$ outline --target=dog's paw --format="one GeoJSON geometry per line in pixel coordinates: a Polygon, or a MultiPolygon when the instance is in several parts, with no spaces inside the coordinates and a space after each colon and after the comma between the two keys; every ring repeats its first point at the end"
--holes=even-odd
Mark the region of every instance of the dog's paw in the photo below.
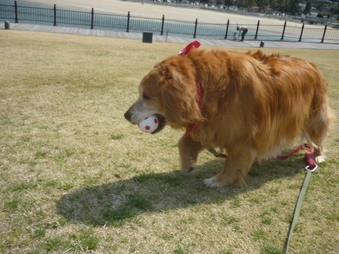
{"type": "Polygon", "coordinates": [[[187,168],[182,168],[181,170],[184,175],[188,175],[196,168],[193,167],[188,168],[186,169],[187,168]]]}
{"type": "Polygon", "coordinates": [[[205,179],[203,181],[206,186],[210,188],[218,188],[223,186],[221,185],[217,182],[217,178],[218,177],[214,176],[213,177],[205,179]]]}
{"type": "Polygon", "coordinates": [[[318,155],[320,156],[316,156],[315,160],[317,164],[318,162],[318,164],[324,162],[325,160],[325,156],[323,155],[318,155]]]}

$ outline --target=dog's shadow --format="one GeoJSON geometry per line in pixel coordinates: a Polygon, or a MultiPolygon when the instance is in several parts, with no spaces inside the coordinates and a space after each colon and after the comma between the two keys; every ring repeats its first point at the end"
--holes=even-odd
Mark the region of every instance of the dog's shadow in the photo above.
{"type": "Polygon", "coordinates": [[[241,188],[227,187],[215,189],[208,188],[203,185],[202,180],[212,176],[217,173],[222,169],[224,161],[220,159],[211,161],[197,167],[195,171],[189,176],[184,176],[180,171],[176,171],[165,173],[157,173],[141,174],[129,179],[118,181],[97,186],[93,186],[79,189],[71,193],[65,195],[58,200],[56,205],[57,213],[69,220],[78,223],[95,226],[109,225],[112,226],[119,226],[143,213],[154,213],[174,209],[191,207],[200,204],[204,204],[221,203],[234,198],[241,193],[252,191],[259,188],[269,181],[283,178],[292,177],[305,166],[300,154],[274,162],[265,162],[260,165],[254,164],[246,180],[246,187],[241,188]]]}

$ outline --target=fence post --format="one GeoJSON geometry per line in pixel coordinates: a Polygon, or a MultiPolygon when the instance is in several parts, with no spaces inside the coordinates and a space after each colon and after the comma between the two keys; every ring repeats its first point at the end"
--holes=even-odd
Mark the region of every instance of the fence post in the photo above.
{"type": "Polygon", "coordinates": [[[327,28],[327,24],[326,23],[324,30],[321,42],[322,44],[324,41],[324,40],[327,28]]]}
{"type": "Polygon", "coordinates": [[[14,6],[15,4],[15,23],[18,23],[18,9],[17,2],[16,0],[14,6]]]}
{"type": "Polygon", "coordinates": [[[299,41],[300,43],[301,41],[304,29],[304,23],[303,23],[300,36],[299,41]]]}
{"type": "Polygon", "coordinates": [[[196,34],[198,22],[198,19],[196,19],[195,24],[195,26],[193,38],[196,38],[196,34]]]}
{"type": "Polygon", "coordinates": [[[56,4],[54,4],[54,26],[57,26],[57,22],[56,13],[56,4]]]}
{"type": "Polygon", "coordinates": [[[257,37],[260,23],[260,20],[258,20],[256,31],[255,38],[254,38],[256,41],[257,37]]]}
{"type": "Polygon", "coordinates": [[[126,32],[129,32],[130,20],[130,11],[128,11],[127,22],[127,27],[126,32]]]}
{"type": "Polygon", "coordinates": [[[164,14],[162,17],[162,23],[161,30],[161,34],[159,35],[163,35],[164,26],[165,16],[164,14]]]}
{"type": "Polygon", "coordinates": [[[283,40],[284,39],[284,35],[286,27],[286,23],[287,23],[285,20],[282,34],[281,40],[283,40]]]}
{"type": "Polygon", "coordinates": [[[230,20],[228,19],[227,23],[225,36],[224,39],[227,39],[228,34],[229,24],[230,20]]]}
{"type": "Polygon", "coordinates": [[[95,28],[94,27],[94,8],[92,8],[91,13],[91,29],[95,28]]]}
{"type": "Polygon", "coordinates": [[[169,29],[167,29],[166,34],[166,41],[165,39],[166,43],[168,38],[169,29]]]}

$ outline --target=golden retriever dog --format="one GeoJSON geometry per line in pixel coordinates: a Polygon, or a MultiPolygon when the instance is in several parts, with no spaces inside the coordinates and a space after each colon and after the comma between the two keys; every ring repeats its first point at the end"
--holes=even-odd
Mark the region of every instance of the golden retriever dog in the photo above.
{"type": "Polygon", "coordinates": [[[127,111],[124,116],[127,120],[136,125],[149,115],[156,115],[159,120],[159,126],[153,133],[159,132],[167,124],[173,128],[187,130],[178,143],[182,170],[185,174],[191,172],[200,152],[205,149],[217,148],[228,153],[223,169],[219,174],[204,180],[204,184],[211,188],[229,185],[242,185],[247,174],[253,162],[273,158],[284,149],[289,148],[300,138],[305,140],[312,146],[315,159],[319,163],[325,160],[323,143],[328,133],[332,116],[328,105],[327,84],[318,68],[314,64],[298,58],[278,54],[266,55],[260,51],[243,53],[224,50],[214,50],[206,51],[195,48],[185,55],[171,56],[157,64],[142,79],[139,88],[139,98],[127,111]]]}

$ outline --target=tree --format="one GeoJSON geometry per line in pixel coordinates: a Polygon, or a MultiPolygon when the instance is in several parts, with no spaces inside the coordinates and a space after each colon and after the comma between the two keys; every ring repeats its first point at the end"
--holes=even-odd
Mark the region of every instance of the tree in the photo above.
{"type": "Polygon", "coordinates": [[[268,1],[266,0],[258,0],[256,1],[259,8],[259,12],[260,12],[267,7],[268,3],[268,1]]]}
{"type": "Polygon", "coordinates": [[[288,12],[293,15],[296,15],[301,13],[301,9],[299,5],[299,0],[291,0],[288,8],[288,12]]]}
{"type": "Polygon", "coordinates": [[[224,3],[225,7],[226,5],[228,10],[229,8],[229,6],[233,5],[233,0],[225,0],[224,3]]]}
{"type": "Polygon", "coordinates": [[[256,5],[256,1],[254,0],[246,0],[245,5],[245,7],[251,7],[256,5]]]}
{"type": "Polygon", "coordinates": [[[234,3],[238,8],[243,7],[244,7],[246,3],[245,4],[246,0],[236,0],[234,3]]]}
{"type": "Polygon", "coordinates": [[[273,8],[271,9],[276,9],[278,6],[278,1],[276,0],[268,0],[269,7],[273,8]]]}
{"type": "Polygon", "coordinates": [[[279,0],[277,3],[277,9],[281,12],[286,12],[288,11],[289,1],[287,0],[279,0]]]}
{"type": "Polygon", "coordinates": [[[311,3],[309,0],[306,4],[306,6],[303,12],[305,14],[309,14],[311,9],[311,3]]]}
{"type": "Polygon", "coordinates": [[[320,12],[317,14],[318,19],[319,18],[323,18],[324,16],[324,14],[320,12]]]}

